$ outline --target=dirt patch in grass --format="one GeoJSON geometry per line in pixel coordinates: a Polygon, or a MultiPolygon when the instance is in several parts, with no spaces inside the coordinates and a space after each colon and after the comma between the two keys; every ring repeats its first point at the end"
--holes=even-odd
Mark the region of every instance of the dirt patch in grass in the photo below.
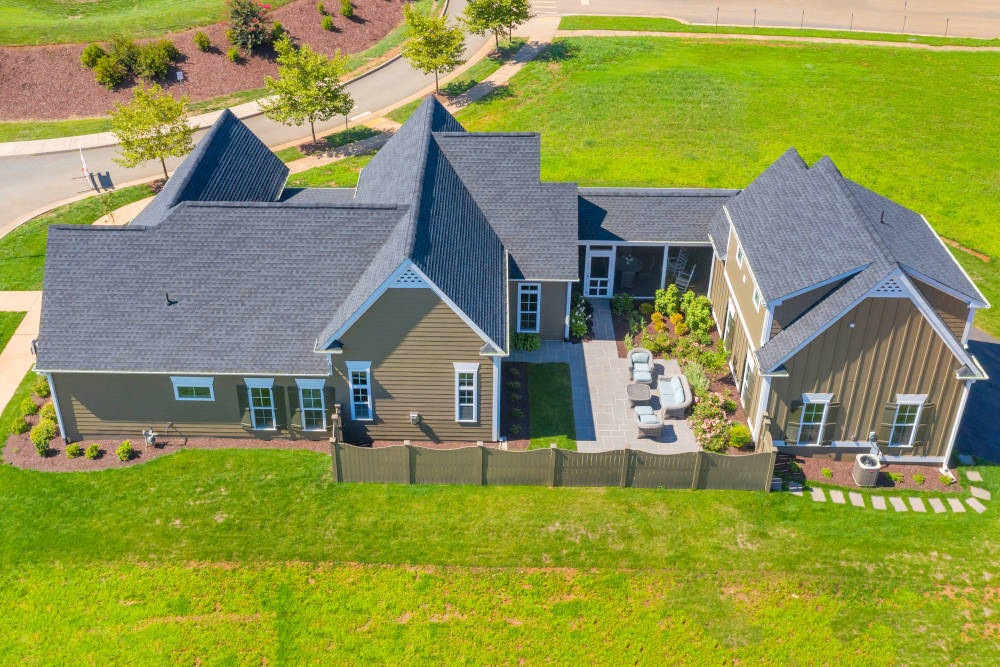
{"type": "MultiPolygon", "coordinates": [[[[0,47],[0,120],[44,120],[103,115],[113,108],[114,103],[131,100],[132,80],[110,91],[95,82],[92,72],[80,64],[83,43],[45,46],[0,47]]],[[[231,45],[226,39],[227,23],[216,24],[169,35],[182,55],[160,84],[176,96],[185,94],[195,102],[238,91],[263,88],[265,76],[277,76],[277,67],[272,49],[261,50],[232,64],[224,55],[231,45]],[[203,52],[194,45],[193,36],[198,30],[207,34],[212,45],[211,51],[203,52]],[[179,68],[184,74],[184,84],[177,83],[176,72],[179,68]]],[[[314,0],[299,0],[269,13],[270,19],[280,21],[296,42],[328,55],[338,51],[344,54],[361,52],[377,42],[402,22],[403,0],[354,0],[355,16],[350,20],[339,14],[339,3],[327,2],[334,24],[334,31],[323,30],[314,0]]]]}
{"type": "MultiPolygon", "coordinates": [[[[939,480],[940,474],[936,466],[930,465],[915,465],[883,464],[878,480],[877,488],[883,490],[903,490],[960,493],[965,492],[959,481],[946,486],[939,480]],[[893,481],[891,474],[899,474],[903,476],[901,481],[893,481]],[[923,484],[915,483],[914,476],[924,476],[923,484]]],[[[856,488],[852,475],[854,459],[837,461],[827,458],[797,456],[794,461],[801,469],[805,480],[856,488]],[[829,469],[831,477],[823,475],[823,469],[829,469]]]]}

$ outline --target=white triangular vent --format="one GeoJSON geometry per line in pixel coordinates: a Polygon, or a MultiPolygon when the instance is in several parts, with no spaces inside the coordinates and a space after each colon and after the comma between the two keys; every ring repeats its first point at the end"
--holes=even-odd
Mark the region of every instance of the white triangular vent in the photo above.
{"type": "Polygon", "coordinates": [[[894,278],[889,278],[884,282],[873,290],[873,293],[882,296],[905,296],[905,291],[902,285],[894,278]]]}
{"type": "Polygon", "coordinates": [[[392,284],[393,287],[422,287],[426,285],[423,280],[413,268],[409,268],[401,274],[392,284]]]}

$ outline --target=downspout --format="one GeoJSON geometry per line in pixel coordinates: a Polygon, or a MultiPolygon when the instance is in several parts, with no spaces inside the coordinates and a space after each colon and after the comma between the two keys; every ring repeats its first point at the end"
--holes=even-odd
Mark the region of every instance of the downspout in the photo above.
{"type": "Polygon", "coordinates": [[[964,386],[947,446],[940,471],[943,474],[951,474],[949,471],[949,464],[957,437],[958,432],[964,413],[969,393],[974,380],[966,380],[964,386]]]}
{"type": "Polygon", "coordinates": [[[499,441],[499,417],[500,409],[499,405],[500,399],[500,356],[492,356],[493,372],[493,392],[492,429],[492,439],[495,443],[499,441]]]}
{"type": "Polygon", "coordinates": [[[61,410],[53,378],[51,373],[44,373],[45,376],[49,385],[53,406],[54,407],[60,434],[65,441],[67,438],[67,432],[64,426],[61,410]]]}
{"type": "Polygon", "coordinates": [[[571,297],[571,282],[566,282],[566,304],[564,328],[564,338],[568,340],[569,339],[570,319],[571,297]]]}

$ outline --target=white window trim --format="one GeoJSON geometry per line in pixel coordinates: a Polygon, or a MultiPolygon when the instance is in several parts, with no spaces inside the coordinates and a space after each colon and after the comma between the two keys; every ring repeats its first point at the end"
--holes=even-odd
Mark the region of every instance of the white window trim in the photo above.
{"type": "Polygon", "coordinates": [[[735,255],[738,268],[742,268],[745,257],[741,243],[737,242],[735,255]]]}
{"type": "Polygon", "coordinates": [[[350,395],[351,416],[352,420],[367,422],[374,422],[374,406],[372,382],[371,365],[371,361],[348,361],[346,364],[348,371],[348,380],[350,395]],[[353,373],[360,372],[366,374],[367,384],[367,402],[369,417],[359,418],[356,415],[356,406],[360,404],[355,402],[354,397],[354,393],[355,385],[353,381],[353,373]]]}
{"type": "Polygon", "coordinates": [[[896,401],[897,405],[891,426],[889,437],[888,446],[892,446],[906,448],[912,447],[919,427],[923,407],[926,401],[927,395],[911,394],[896,394],[896,401]],[[898,421],[901,406],[912,406],[917,405],[917,411],[912,424],[912,429],[907,444],[899,444],[893,445],[895,431],[898,426],[911,426],[908,424],[899,424],[898,421]]]}
{"type": "Polygon", "coordinates": [[[296,378],[299,396],[299,409],[301,413],[301,422],[303,431],[318,432],[327,430],[325,396],[325,379],[310,379],[296,378]],[[306,419],[303,390],[308,389],[319,389],[321,402],[320,407],[322,418],[322,426],[314,428],[307,428],[306,423],[306,419]]]}
{"type": "Polygon", "coordinates": [[[456,422],[469,423],[477,422],[479,417],[479,375],[478,371],[479,367],[479,363],[463,363],[453,362],[454,370],[455,396],[455,418],[456,422]],[[460,419],[459,391],[459,377],[461,373],[471,373],[473,376],[473,417],[470,419],[460,419]]]}
{"type": "Polygon", "coordinates": [[[248,408],[250,412],[250,421],[252,430],[261,431],[277,431],[277,425],[275,399],[273,388],[274,382],[274,378],[244,378],[245,385],[247,386],[247,392],[248,408]],[[267,389],[270,394],[270,401],[271,405],[270,409],[272,426],[268,428],[261,428],[257,426],[256,417],[256,410],[253,404],[252,388],[263,389],[267,389]]]}
{"type": "MultiPolygon", "coordinates": [[[[832,399],[832,394],[803,394],[803,411],[796,439],[796,445],[801,446],[812,446],[819,445],[823,440],[823,435],[828,415],[829,405],[832,399]],[[816,442],[812,442],[806,443],[802,441],[802,430],[805,423],[805,405],[824,405],[821,416],[816,442]]],[[[815,425],[815,422],[809,422],[810,426],[815,425]]]]}
{"type": "MultiPolygon", "coordinates": [[[[746,409],[745,399],[743,395],[747,382],[748,377],[756,369],[753,361],[753,357],[749,349],[748,351],[747,349],[743,372],[741,375],[741,380],[739,388],[739,396],[741,405],[746,409]]],[[[748,395],[747,400],[750,398],[748,395]]]]}
{"type": "Polygon", "coordinates": [[[540,323],[541,287],[540,283],[519,283],[517,297],[517,333],[539,333],[540,323]],[[522,305],[521,297],[523,292],[533,292],[537,295],[535,313],[535,327],[531,329],[521,327],[522,305]]]}
{"type": "Polygon", "coordinates": [[[170,376],[174,392],[175,400],[182,401],[199,401],[206,402],[215,400],[214,391],[214,377],[204,377],[170,376]],[[210,391],[210,397],[206,398],[192,397],[181,397],[179,394],[179,387],[207,387],[210,391]]]}
{"type": "Polygon", "coordinates": [[[764,302],[762,295],[759,289],[755,284],[752,295],[752,300],[756,311],[759,313],[764,302]]]}

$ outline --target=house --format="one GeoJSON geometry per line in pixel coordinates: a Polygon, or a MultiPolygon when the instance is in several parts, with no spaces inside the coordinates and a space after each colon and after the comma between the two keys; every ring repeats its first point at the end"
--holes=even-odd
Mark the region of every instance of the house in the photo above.
{"type": "Polygon", "coordinates": [[[61,429],[71,439],[133,435],[149,427],[193,436],[325,438],[342,433],[345,440],[498,440],[499,363],[510,352],[513,332],[566,339],[573,292],[600,300],[621,291],[645,298],[679,277],[692,289],[710,295],[757,446],[836,455],[868,450],[871,431],[888,455],[925,462],[943,461],[954,439],[970,383],[986,376],[964,347],[975,310],[988,305],[921,217],[845,179],[827,158],[809,168],[792,149],[743,190],[598,188],[540,181],[540,136],[536,133],[469,133],[431,96],[367,164],[355,188],[294,189],[285,187],[288,170],[234,115],[224,113],[145,211],[126,227],[53,226],[50,230],[36,367],[50,377],[61,429]]]}

